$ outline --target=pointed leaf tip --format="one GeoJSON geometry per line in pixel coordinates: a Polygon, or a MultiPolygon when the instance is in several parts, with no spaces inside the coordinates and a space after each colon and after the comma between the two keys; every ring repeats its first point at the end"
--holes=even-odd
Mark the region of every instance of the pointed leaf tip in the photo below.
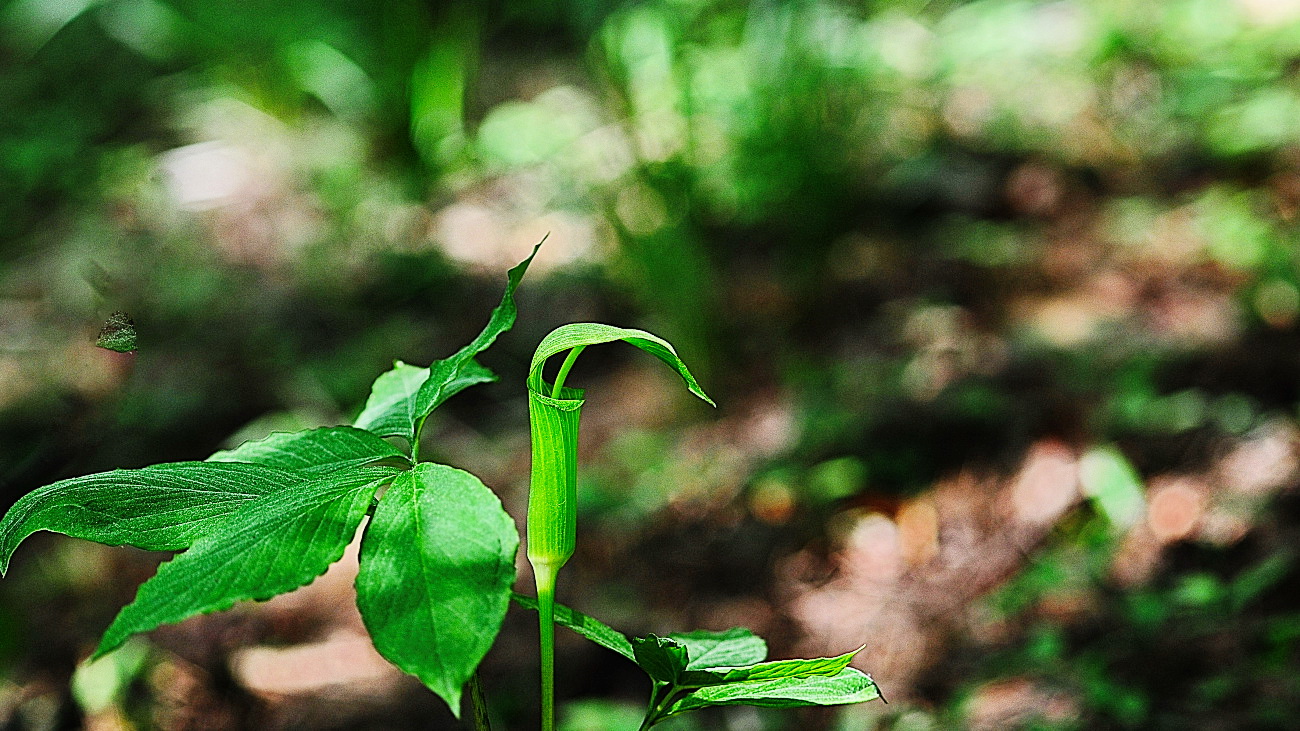
{"type": "Polygon", "coordinates": [[[499,335],[512,327],[517,317],[513,294],[541,246],[540,241],[527,258],[508,271],[506,288],[500,302],[490,315],[489,322],[473,341],[448,358],[436,361],[426,368],[395,360],[393,368],[379,376],[372,385],[371,392],[361,413],[354,422],[355,427],[370,431],[381,437],[401,437],[411,445],[416,441],[425,418],[443,402],[470,386],[496,380],[495,374],[477,362],[475,356],[487,349],[499,335]]]}

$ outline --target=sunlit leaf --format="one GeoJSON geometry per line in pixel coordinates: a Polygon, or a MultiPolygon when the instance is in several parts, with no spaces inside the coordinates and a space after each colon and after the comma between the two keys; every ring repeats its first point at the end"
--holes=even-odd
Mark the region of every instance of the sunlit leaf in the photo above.
{"type": "Polygon", "coordinates": [[[129,545],[151,550],[178,550],[189,546],[250,501],[308,482],[311,477],[261,465],[212,462],[177,462],[130,470],[117,470],[69,479],[39,488],[20,499],[0,521],[0,576],[6,571],[14,549],[32,532],[46,530],[110,545],[129,545]]]}
{"type": "Polygon", "coordinates": [[[767,645],[765,641],[746,628],[737,627],[721,632],[714,632],[701,630],[684,633],[672,633],[667,636],[686,646],[690,657],[686,670],[697,670],[711,668],[743,666],[761,662],[767,657],[767,645]]]}
{"type": "Polygon", "coordinates": [[[208,462],[239,462],[259,464],[286,470],[310,473],[325,473],[387,459],[409,462],[401,451],[371,432],[352,427],[334,426],[295,432],[275,432],[262,439],[248,441],[231,450],[219,451],[208,458],[208,462]]]}
{"type": "Polygon", "coordinates": [[[499,335],[512,327],[518,315],[513,294],[541,244],[539,243],[530,256],[508,272],[506,289],[501,301],[493,311],[487,325],[473,341],[449,358],[437,361],[426,369],[397,361],[393,369],[381,375],[375,382],[365,406],[353,425],[381,436],[398,436],[413,445],[424,420],[432,410],[452,396],[470,386],[495,380],[495,376],[473,358],[488,348],[499,335]]]}
{"type": "Polygon", "coordinates": [[[430,373],[428,368],[413,366],[399,360],[394,362],[393,368],[379,376],[372,385],[371,392],[362,411],[355,420],[354,426],[371,432],[381,437],[398,436],[408,440],[412,440],[417,420],[415,395],[430,373]]]}
{"type": "Polygon", "coordinates": [[[503,622],[515,576],[515,561],[519,540],[513,520],[504,512],[499,499],[472,474],[440,464],[423,463],[397,477],[383,496],[363,537],[357,587],[358,607],[379,652],[404,671],[418,677],[459,715],[461,689],[491,646],[503,622]]]}
{"type": "Polygon", "coordinates": [[[869,701],[880,697],[879,689],[869,676],[853,668],[844,668],[837,675],[788,678],[707,686],[691,692],[674,701],[664,715],[671,716],[697,709],[725,705],[747,705],[782,708],[847,704],[869,701]]]}
{"type": "Polygon", "coordinates": [[[529,257],[508,272],[506,289],[499,304],[493,309],[488,323],[476,338],[451,357],[432,364],[430,376],[421,387],[417,396],[417,410],[422,414],[427,414],[456,392],[465,387],[457,384],[466,377],[465,371],[477,366],[472,359],[490,346],[500,334],[512,328],[517,318],[517,309],[514,299],[514,294],[529,265],[540,248],[539,242],[529,257]]]}
{"type": "Polygon", "coordinates": [[[855,650],[836,657],[828,658],[796,659],[765,662],[737,667],[723,667],[715,666],[699,670],[690,670],[682,675],[678,685],[687,686],[701,686],[740,682],[753,682],[787,678],[836,675],[845,669],[859,650],[855,650]]]}
{"type": "Polygon", "coordinates": [[[263,600],[308,584],[339,559],[369,507],[376,489],[395,472],[390,468],[369,467],[336,473],[250,501],[193,543],[189,549],[161,566],[156,575],[141,585],[135,601],[122,610],[102,638],[95,655],[100,656],[114,649],[130,636],[196,615],[227,609],[237,601],[249,599],[263,600]]]}

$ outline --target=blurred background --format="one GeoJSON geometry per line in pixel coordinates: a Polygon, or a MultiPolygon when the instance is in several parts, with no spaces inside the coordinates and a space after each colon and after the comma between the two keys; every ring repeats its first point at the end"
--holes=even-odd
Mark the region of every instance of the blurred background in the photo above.
{"type": "MultiPolygon", "coordinates": [[[[768,638],[775,657],[835,654],[866,644],[855,664],[875,677],[891,702],[802,713],[732,708],[663,726],[672,729],[1288,728],[1300,712],[1300,470],[1300,0],[876,0],[686,0],[439,3],[410,0],[3,0],[0,8],[0,508],[41,484],[93,471],[193,458],[271,431],[349,422],[393,358],[424,364],[455,351],[481,329],[511,267],[550,232],[519,293],[520,323],[481,359],[503,379],[461,394],[432,416],[423,454],[477,472],[517,517],[525,513],[528,454],[523,376],[535,343],[560,323],[591,320],[649,329],[673,341],[720,409],[702,406],[656,361],[625,345],[589,349],[570,381],[589,390],[582,436],[580,549],[560,585],[561,600],[632,634],[745,625],[768,638]],[[133,315],[140,352],[126,357],[92,346],[101,323],[116,309],[133,315]]],[[[93,667],[77,664],[163,556],[40,534],[22,546],[0,590],[0,729],[390,729],[456,727],[434,697],[373,654],[351,603],[355,552],[304,591],[159,630],[93,667]]],[[[566,730],[635,728],[648,688],[638,670],[616,656],[561,632],[559,691],[566,730]]],[[[533,728],[537,701],[533,618],[513,610],[482,675],[500,729],[533,728]]]]}

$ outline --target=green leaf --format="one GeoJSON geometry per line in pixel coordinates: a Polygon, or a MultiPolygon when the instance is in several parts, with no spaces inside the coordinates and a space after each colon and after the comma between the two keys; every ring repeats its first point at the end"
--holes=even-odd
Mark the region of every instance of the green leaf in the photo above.
{"type": "Polygon", "coordinates": [[[1116,447],[1107,445],[1090,449],[1080,460],[1080,480],[1083,493],[1094,501],[1104,516],[1112,523],[1121,528],[1130,527],[1141,519],[1145,506],[1145,500],[1142,481],[1136,469],[1116,447]]]}
{"type": "Polygon", "coordinates": [[[869,701],[880,697],[879,689],[869,676],[853,668],[845,668],[835,675],[779,679],[708,686],[691,692],[679,698],[670,705],[663,717],[673,716],[689,711],[718,705],[746,705],[781,708],[836,705],[869,701]]]}
{"type": "Polygon", "coordinates": [[[500,334],[512,328],[517,318],[517,310],[514,298],[514,292],[540,247],[539,242],[529,257],[508,272],[506,289],[499,304],[492,312],[488,323],[475,339],[451,357],[430,365],[430,375],[420,388],[417,397],[417,411],[423,416],[429,413],[448,398],[467,386],[461,384],[468,376],[473,383],[480,382],[473,373],[474,369],[490,374],[472,359],[488,348],[500,334]]]}
{"type": "Polygon", "coordinates": [[[264,600],[307,584],[339,559],[367,511],[377,488],[395,473],[391,468],[370,467],[340,472],[303,483],[291,490],[273,493],[247,503],[198,540],[188,550],[162,565],[156,575],[141,585],[135,601],[122,610],[106,632],[95,653],[96,658],[114,649],[130,636],[196,615],[225,609],[244,599],[264,600]]]}
{"type": "Polygon", "coordinates": [[[259,464],[286,470],[318,474],[359,466],[380,460],[394,458],[409,463],[401,451],[371,432],[347,426],[334,426],[295,432],[275,432],[260,440],[247,441],[232,450],[219,451],[208,458],[208,462],[237,462],[259,464]]]}
{"type": "Polygon", "coordinates": [[[711,405],[716,405],[703,391],[670,343],[648,332],[596,323],[574,323],[561,326],[546,336],[536,349],[529,371],[529,388],[542,393],[545,385],[542,374],[542,366],[549,357],[574,348],[623,340],[653,355],[674,369],[681,377],[691,392],[711,405]]]}
{"type": "Polygon", "coordinates": [[[682,675],[679,684],[683,686],[701,686],[740,682],[753,682],[789,678],[797,678],[815,676],[833,676],[845,669],[860,649],[833,658],[795,659],[766,662],[739,667],[714,667],[702,670],[690,670],[682,675]]]}
{"type": "MultiPolygon", "coordinates": [[[[632,645],[624,634],[589,616],[557,603],[554,608],[554,618],[556,622],[598,645],[621,655],[629,660],[635,661],[632,645]]],[[[537,599],[516,592],[512,594],[512,599],[522,607],[535,611],[539,608],[537,599]]]]}
{"type": "Polygon", "coordinates": [[[685,671],[689,661],[687,648],[678,641],[665,637],[660,637],[652,634],[647,637],[638,637],[631,640],[635,661],[653,680],[675,685],[685,671]]]}
{"type": "Polygon", "coordinates": [[[397,477],[383,496],[363,537],[357,587],[357,603],[378,651],[405,672],[415,675],[446,702],[458,716],[462,688],[495,640],[505,615],[515,575],[515,561],[519,540],[513,520],[505,513],[497,496],[470,473],[439,464],[423,463],[397,477]]]}
{"type": "Polygon", "coordinates": [[[690,660],[686,670],[696,670],[714,668],[728,668],[749,665],[763,661],[767,655],[767,646],[765,641],[746,628],[737,627],[722,632],[696,631],[685,633],[670,633],[668,637],[686,645],[690,660]]]}
{"type": "Polygon", "coordinates": [[[124,353],[134,352],[137,348],[137,332],[133,321],[125,312],[113,312],[102,328],[96,340],[96,346],[117,352],[124,353]]]}
{"type": "Polygon", "coordinates": [[[488,324],[472,342],[447,359],[436,361],[427,369],[396,361],[393,369],[377,378],[364,408],[354,425],[383,437],[400,436],[414,447],[423,420],[438,406],[452,396],[470,386],[495,380],[496,376],[473,358],[489,347],[497,336],[511,328],[517,317],[514,292],[541,244],[539,243],[530,256],[508,272],[506,289],[501,301],[491,314],[488,324]]]}
{"type": "Polygon", "coordinates": [[[430,369],[409,365],[399,360],[394,362],[393,368],[379,376],[372,385],[371,392],[363,409],[354,422],[355,427],[369,431],[381,437],[399,436],[412,443],[418,421],[415,397],[420,387],[428,377],[430,369]]]}
{"type": "Polygon", "coordinates": [[[39,488],[20,499],[0,521],[0,576],[6,571],[13,552],[23,539],[37,531],[46,530],[110,545],[129,545],[150,550],[177,550],[185,548],[249,502],[307,482],[307,476],[260,465],[236,463],[177,462],[130,470],[117,470],[69,479],[39,488]]]}
{"type": "MultiPolygon", "coordinates": [[[[419,412],[418,395],[423,384],[429,380],[431,369],[407,364],[401,361],[395,361],[393,369],[380,375],[373,384],[371,393],[362,412],[353,425],[382,437],[401,437],[411,443],[421,419],[428,414],[419,412]]],[[[496,380],[496,376],[472,359],[462,366],[458,378],[443,388],[444,400],[470,386],[496,380]]]]}

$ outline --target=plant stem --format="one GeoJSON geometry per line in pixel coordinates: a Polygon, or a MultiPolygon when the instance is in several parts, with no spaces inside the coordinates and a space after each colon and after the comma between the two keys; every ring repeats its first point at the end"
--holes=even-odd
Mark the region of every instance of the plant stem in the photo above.
{"type": "MultiPolygon", "coordinates": [[[[560,568],[572,552],[571,548],[562,558],[551,552],[535,561],[530,554],[530,561],[533,566],[539,606],[539,631],[542,716],[541,731],[554,731],[554,597],[556,578],[560,568]]],[[[560,367],[552,392],[552,398],[560,398],[565,381],[575,361],[586,346],[578,345],[571,349],[560,367]]]]}
{"type": "Polygon", "coordinates": [[[559,398],[565,381],[573,365],[577,358],[585,348],[585,345],[579,345],[570,350],[562,364],[558,372],[551,396],[553,398],[559,398]]]}
{"type": "Polygon", "coordinates": [[[426,416],[418,421],[415,426],[413,436],[410,444],[411,454],[410,458],[412,463],[417,463],[419,460],[419,449],[422,431],[426,416]]]}
{"type": "Polygon", "coordinates": [[[657,712],[659,684],[657,682],[653,684],[651,695],[641,724],[638,728],[638,731],[645,731],[653,725],[653,719],[657,712]]]}
{"type": "Polygon", "coordinates": [[[651,696],[647,705],[647,709],[641,725],[637,731],[645,731],[653,726],[661,720],[660,715],[665,704],[678,691],[676,686],[661,682],[655,682],[652,688],[651,696]]]}
{"type": "Polygon", "coordinates": [[[471,675],[468,682],[471,703],[473,711],[474,727],[475,731],[491,731],[491,725],[489,720],[486,700],[482,690],[477,671],[471,675]]]}
{"type": "Polygon", "coordinates": [[[539,606],[539,629],[541,665],[540,669],[542,710],[542,731],[554,731],[554,590],[557,570],[551,563],[539,562],[534,564],[534,570],[539,606]]]}

